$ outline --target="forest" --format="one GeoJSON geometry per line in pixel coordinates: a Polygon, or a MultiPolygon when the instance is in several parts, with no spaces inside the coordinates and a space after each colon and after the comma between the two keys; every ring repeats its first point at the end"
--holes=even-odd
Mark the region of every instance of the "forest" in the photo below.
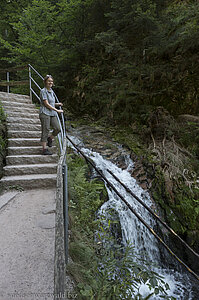
{"type": "MultiPolygon", "coordinates": [[[[54,89],[64,105],[64,110],[69,119],[82,118],[88,122],[98,122],[107,128],[112,128],[119,142],[126,144],[142,162],[148,176],[152,178],[152,193],[155,200],[165,212],[165,218],[172,228],[197,251],[199,251],[199,151],[198,145],[199,139],[199,110],[198,101],[199,71],[199,0],[57,0],[0,0],[0,69],[23,66],[30,64],[42,74],[52,74],[55,82],[54,89]],[[176,218],[170,218],[168,212],[171,207],[176,218]]],[[[14,76],[18,79],[27,79],[25,71],[18,71],[14,76]]],[[[26,87],[15,87],[11,92],[22,93],[27,92],[26,87]]],[[[5,80],[5,74],[0,73],[0,80],[5,80]]]]}
{"type": "Polygon", "coordinates": [[[130,124],[153,108],[158,106],[162,106],[175,116],[179,114],[190,113],[198,113],[198,21],[199,17],[198,8],[199,4],[197,0],[176,1],[146,0],[141,1],[135,0],[116,1],[96,0],[57,0],[20,0],[3,0],[0,5],[1,9],[0,34],[0,48],[1,68],[31,64],[42,74],[52,73],[56,81],[56,88],[64,99],[68,109],[78,114],[90,114],[95,118],[104,117],[114,123],[130,124]]]}

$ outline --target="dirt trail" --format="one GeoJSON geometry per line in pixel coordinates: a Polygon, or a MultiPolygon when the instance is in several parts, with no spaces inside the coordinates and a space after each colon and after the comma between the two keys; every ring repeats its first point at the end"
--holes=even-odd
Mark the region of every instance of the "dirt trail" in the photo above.
{"type": "Polygon", "coordinates": [[[0,197],[0,286],[0,300],[9,300],[13,299],[17,300],[53,299],[54,279],[54,245],[55,231],[55,189],[48,189],[46,190],[32,190],[20,192],[8,192],[0,197]]]}

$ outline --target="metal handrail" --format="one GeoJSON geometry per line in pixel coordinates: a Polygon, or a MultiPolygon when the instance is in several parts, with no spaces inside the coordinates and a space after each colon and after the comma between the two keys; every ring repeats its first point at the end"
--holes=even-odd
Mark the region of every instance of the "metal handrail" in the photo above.
{"type": "MultiPolygon", "coordinates": [[[[29,70],[29,81],[30,97],[32,101],[32,95],[34,94],[41,104],[41,102],[40,98],[37,92],[33,89],[32,84],[32,83],[36,86],[40,93],[41,88],[34,78],[33,79],[32,72],[33,72],[43,80],[44,80],[44,78],[32,65],[28,64],[29,70]]],[[[61,115],[61,122],[57,112],[56,115],[61,131],[58,135],[58,140],[59,144],[60,152],[61,153],[63,149],[63,144],[64,138],[66,135],[65,125],[64,116],[62,112],[61,115]]],[[[53,90],[56,102],[59,103],[59,100],[57,96],[53,90]]]]}
{"type": "MultiPolygon", "coordinates": [[[[185,267],[187,271],[193,275],[198,281],[199,279],[199,275],[197,274],[192,270],[175,254],[159,236],[144,220],[137,212],[121,194],[115,187],[104,175],[101,170],[99,170],[93,162],[79,149],[71,139],[70,137],[66,135],[66,137],[69,141],[81,155],[94,169],[104,180],[108,185],[116,194],[126,205],[130,210],[138,219],[154,236],[167,250],[179,263],[185,267]]],[[[142,202],[137,196],[133,195],[133,197],[141,203],[142,202]]],[[[197,257],[199,256],[196,252],[192,251],[193,254],[197,257]]],[[[114,174],[108,170],[111,175],[114,175],[114,177],[116,177],[114,174]]],[[[176,234],[172,229],[172,233],[176,234]]]]}
{"type": "MultiPolygon", "coordinates": [[[[57,136],[59,144],[60,152],[60,158],[58,163],[57,172],[56,200],[56,209],[55,232],[55,253],[54,276],[54,299],[57,299],[57,295],[65,293],[66,283],[66,267],[68,260],[68,206],[67,175],[66,152],[67,148],[66,137],[65,121],[63,112],[62,114],[61,112],[60,117],[56,111],[56,115],[61,131],[57,136]]],[[[44,78],[32,65],[28,64],[29,80],[29,84],[30,98],[32,102],[33,94],[41,104],[40,94],[41,88],[37,81],[33,78],[33,74],[38,76],[43,82],[44,78]]],[[[7,69],[5,70],[0,70],[0,73],[7,71],[7,92],[10,93],[10,82],[9,71],[15,71],[27,68],[27,64],[25,67],[7,69]]],[[[56,103],[59,103],[59,99],[53,90],[56,103]]],[[[20,83],[22,82],[16,82],[16,85],[20,83]]],[[[28,81],[24,82],[26,84],[28,84],[28,81]]]]}
{"type": "MultiPolygon", "coordinates": [[[[60,150],[60,158],[58,163],[57,172],[57,177],[56,200],[56,211],[55,234],[55,254],[54,277],[54,299],[57,299],[56,295],[60,293],[64,293],[66,284],[65,277],[65,273],[66,265],[68,262],[68,206],[67,183],[67,174],[66,153],[67,145],[66,141],[66,137],[65,122],[63,113],[61,113],[61,121],[57,112],[56,115],[58,121],[61,131],[58,135],[58,139],[60,150]]],[[[30,97],[32,101],[32,94],[34,94],[41,104],[41,99],[35,90],[33,89],[32,84],[34,84],[40,92],[41,88],[34,78],[32,76],[33,72],[43,80],[43,76],[39,74],[37,70],[29,64],[29,77],[30,97]]],[[[59,103],[58,97],[53,90],[55,98],[55,102],[59,103]]]]}
{"type": "Polygon", "coordinates": [[[56,207],[55,230],[55,247],[54,270],[54,300],[57,300],[57,295],[65,293],[66,285],[66,266],[68,262],[68,209],[67,186],[67,177],[66,154],[66,138],[64,138],[63,150],[62,150],[58,164],[57,171],[57,177],[56,200],[56,207]]]}

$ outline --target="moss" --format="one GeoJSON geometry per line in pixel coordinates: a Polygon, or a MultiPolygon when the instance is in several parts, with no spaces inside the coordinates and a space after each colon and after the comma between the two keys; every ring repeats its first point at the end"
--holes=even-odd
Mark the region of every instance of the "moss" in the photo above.
{"type": "Polygon", "coordinates": [[[198,194],[198,190],[189,191],[191,190],[184,184],[179,185],[174,187],[174,199],[171,199],[170,195],[166,191],[165,182],[163,174],[160,169],[161,168],[156,168],[155,176],[151,189],[153,198],[156,203],[158,203],[163,210],[166,221],[173,230],[178,234],[185,238],[192,247],[198,251],[199,247],[198,248],[199,243],[197,239],[199,235],[191,235],[190,232],[198,232],[199,228],[199,207],[198,194]]]}
{"type": "Polygon", "coordinates": [[[104,143],[104,148],[109,149],[116,149],[116,146],[110,143],[106,143],[105,145],[104,143]]]}
{"type": "Polygon", "coordinates": [[[169,207],[167,207],[166,212],[167,219],[170,226],[176,233],[180,235],[184,235],[184,234],[186,231],[186,227],[184,226],[183,225],[176,216],[173,212],[169,207]]]}
{"type": "Polygon", "coordinates": [[[199,158],[199,153],[198,144],[199,140],[198,129],[198,123],[192,122],[184,122],[182,127],[181,125],[180,127],[178,137],[179,142],[188,150],[193,154],[198,156],[199,158]]]}
{"type": "Polygon", "coordinates": [[[187,230],[195,230],[199,229],[199,202],[195,196],[197,197],[197,193],[191,192],[190,191],[187,186],[185,186],[181,185],[180,190],[176,193],[175,202],[176,202],[175,207],[175,211],[180,219],[183,215],[183,220],[187,230]]]}
{"type": "Polygon", "coordinates": [[[137,283],[142,283],[149,279],[149,286],[151,286],[151,282],[155,280],[155,288],[164,291],[164,282],[158,277],[156,273],[150,271],[151,264],[141,259],[135,263],[134,251],[130,245],[124,248],[121,242],[121,227],[116,210],[109,210],[109,216],[103,216],[99,219],[96,219],[96,213],[97,209],[106,199],[106,192],[104,184],[100,181],[96,186],[96,181],[88,179],[87,174],[90,170],[82,159],[74,155],[68,155],[69,181],[70,194],[69,201],[69,227],[70,231],[69,254],[73,261],[67,265],[68,272],[73,278],[76,284],[76,291],[79,299],[118,299],[118,294],[123,296],[129,295],[129,291],[134,293],[136,298],[136,294],[138,294],[137,283]]]}
{"type": "Polygon", "coordinates": [[[111,134],[114,140],[119,143],[122,144],[128,148],[136,155],[139,157],[146,155],[147,152],[146,149],[139,139],[139,137],[131,132],[128,132],[131,130],[127,130],[127,128],[122,129],[116,128],[115,127],[114,131],[112,130],[111,134]]]}
{"type": "MultiPolygon", "coordinates": [[[[191,192],[190,187],[186,186],[184,178],[181,176],[175,180],[171,178],[167,179],[163,170],[162,161],[157,159],[156,155],[147,149],[147,139],[149,139],[150,134],[148,128],[147,128],[136,123],[128,127],[118,126],[112,126],[99,120],[98,122],[92,123],[92,126],[100,127],[100,128],[105,134],[110,136],[115,141],[127,147],[131,150],[133,159],[141,160],[147,175],[147,177],[152,183],[150,190],[153,198],[163,211],[165,220],[176,232],[186,238],[187,233],[199,229],[199,192],[194,188],[191,192]],[[169,186],[168,180],[170,180],[171,186],[169,186]],[[145,139],[145,135],[149,137],[145,139]]],[[[176,125],[170,135],[175,134],[177,140],[181,138],[181,142],[184,144],[188,144],[189,136],[188,131],[194,127],[190,125],[187,125],[184,140],[183,139],[183,129],[179,130],[178,126],[176,125]]],[[[188,169],[192,168],[194,170],[198,173],[198,166],[199,162],[196,158],[192,157],[187,161],[187,166],[183,166],[188,169]]],[[[173,129],[168,124],[167,133],[173,129]]],[[[194,144],[193,134],[195,134],[195,130],[194,133],[190,135],[192,139],[191,143],[194,144]]],[[[195,240],[193,242],[194,247],[198,246],[195,240]]],[[[172,126],[175,125],[174,119],[172,119],[172,126]]],[[[159,134],[162,138],[160,129],[159,134]]],[[[87,122],[84,118],[84,124],[87,122]]],[[[107,143],[107,148],[110,146],[107,143]]],[[[162,122],[162,128],[164,127],[162,122]]]]}

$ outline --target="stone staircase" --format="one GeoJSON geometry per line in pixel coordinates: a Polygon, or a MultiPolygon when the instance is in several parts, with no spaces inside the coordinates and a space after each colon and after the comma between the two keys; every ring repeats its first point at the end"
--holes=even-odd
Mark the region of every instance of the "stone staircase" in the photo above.
{"type": "Polygon", "coordinates": [[[20,186],[26,189],[56,187],[57,167],[57,163],[58,157],[56,153],[56,148],[54,145],[51,149],[54,155],[48,156],[42,155],[40,141],[41,129],[38,110],[31,101],[29,96],[2,92],[0,92],[0,101],[7,116],[8,144],[8,154],[6,158],[6,165],[4,168],[4,175],[0,182],[4,186],[20,186]]]}

